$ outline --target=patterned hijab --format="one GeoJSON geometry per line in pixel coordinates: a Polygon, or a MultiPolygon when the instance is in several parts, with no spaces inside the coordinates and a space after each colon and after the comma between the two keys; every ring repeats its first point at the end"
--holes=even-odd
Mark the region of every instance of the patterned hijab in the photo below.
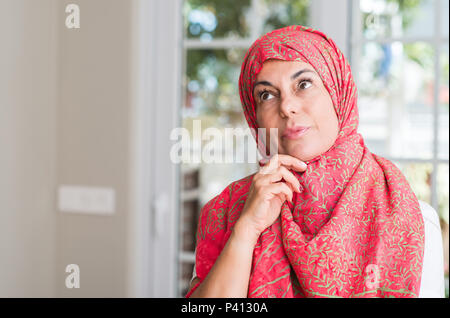
{"type": "MultiPolygon", "coordinates": [[[[250,47],[243,62],[239,82],[240,95],[246,119],[251,128],[257,128],[255,108],[252,92],[256,77],[266,60],[302,61],[310,64],[318,73],[331,97],[339,122],[339,132],[337,140],[331,149],[308,162],[308,169],[302,173],[293,171],[303,188],[303,193],[294,193],[293,204],[286,201],[282,206],[280,218],[262,233],[254,250],[248,293],[248,297],[417,297],[420,289],[424,248],[424,225],[418,201],[402,173],[391,162],[370,152],[361,135],[357,133],[358,124],[357,91],[348,62],[332,40],[321,32],[301,26],[289,26],[269,33],[261,37],[250,47]]],[[[232,183],[220,194],[208,202],[201,210],[197,235],[196,272],[200,282],[204,279],[222,250],[243,207],[252,181],[252,175],[232,183]]]]}

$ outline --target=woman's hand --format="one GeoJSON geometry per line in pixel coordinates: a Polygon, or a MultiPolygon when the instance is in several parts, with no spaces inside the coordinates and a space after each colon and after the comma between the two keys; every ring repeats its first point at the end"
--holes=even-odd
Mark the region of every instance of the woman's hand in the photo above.
{"type": "MultiPolygon", "coordinates": [[[[262,231],[272,225],[280,213],[282,204],[287,200],[292,201],[293,191],[299,191],[300,183],[288,168],[301,172],[306,170],[306,164],[292,156],[284,155],[275,155],[253,178],[247,199],[240,216],[236,223],[231,235],[213,266],[204,280],[191,295],[191,297],[213,297],[218,298],[247,297],[254,247],[262,231]]],[[[198,279],[193,281],[191,288],[198,283],[198,279]]]]}
{"type": "Polygon", "coordinates": [[[300,183],[294,175],[288,168],[301,172],[305,171],[308,165],[293,156],[279,154],[272,157],[269,162],[257,172],[253,178],[247,198],[240,217],[235,226],[235,230],[242,232],[249,236],[256,243],[259,236],[266,228],[273,224],[280,214],[282,204],[287,200],[292,201],[294,191],[300,192],[300,183]],[[280,182],[283,178],[285,182],[280,182]]]}

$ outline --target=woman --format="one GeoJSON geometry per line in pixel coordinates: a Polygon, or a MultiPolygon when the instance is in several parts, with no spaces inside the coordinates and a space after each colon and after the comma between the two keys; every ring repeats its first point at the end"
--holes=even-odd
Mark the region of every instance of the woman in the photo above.
{"type": "Polygon", "coordinates": [[[231,184],[202,208],[198,226],[195,270],[197,276],[187,297],[415,297],[419,294],[424,252],[424,225],[418,201],[402,173],[390,162],[370,152],[357,132],[358,123],[357,94],[349,64],[333,41],[321,32],[301,26],[291,26],[268,33],[256,41],[248,51],[242,66],[239,82],[240,95],[247,122],[251,128],[278,128],[278,136],[274,140],[267,134],[267,145],[275,142],[279,153],[266,161],[259,172],[231,184]]]}

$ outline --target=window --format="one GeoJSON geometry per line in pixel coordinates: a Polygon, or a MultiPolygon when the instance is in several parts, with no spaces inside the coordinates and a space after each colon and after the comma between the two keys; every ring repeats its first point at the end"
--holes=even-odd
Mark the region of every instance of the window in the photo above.
{"type": "Polygon", "coordinates": [[[448,36],[449,21],[448,12],[449,0],[353,0],[352,52],[351,56],[352,68],[359,91],[360,132],[364,137],[370,150],[391,160],[402,170],[419,199],[428,202],[439,212],[443,231],[448,297],[448,233],[449,211],[449,186],[448,182],[449,160],[449,47],[448,36]]]}

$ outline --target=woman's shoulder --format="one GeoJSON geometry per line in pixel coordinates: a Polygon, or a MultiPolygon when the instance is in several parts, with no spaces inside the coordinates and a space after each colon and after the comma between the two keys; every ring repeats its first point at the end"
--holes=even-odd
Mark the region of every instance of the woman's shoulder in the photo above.
{"type": "Polygon", "coordinates": [[[230,183],[218,194],[212,198],[203,206],[202,211],[202,215],[206,212],[215,211],[221,214],[227,214],[232,207],[234,209],[241,205],[236,204],[239,200],[241,203],[245,203],[246,197],[250,188],[253,178],[254,174],[252,174],[237,180],[230,183]]]}
{"type": "Polygon", "coordinates": [[[218,242],[225,242],[225,235],[232,227],[239,216],[246,199],[253,175],[250,175],[232,182],[220,193],[208,201],[202,208],[200,212],[199,221],[198,241],[204,239],[208,236],[210,240],[218,242]]]}
{"type": "Polygon", "coordinates": [[[246,193],[250,187],[253,177],[256,173],[252,174],[230,183],[218,194],[208,201],[205,205],[215,204],[221,201],[230,201],[236,198],[237,195],[246,193]]]}
{"type": "Polygon", "coordinates": [[[231,189],[231,193],[233,194],[245,192],[248,192],[248,190],[252,182],[255,173],[252,174],[235,181],[231,183],[230,183],[228,187],[231,189]]]}

